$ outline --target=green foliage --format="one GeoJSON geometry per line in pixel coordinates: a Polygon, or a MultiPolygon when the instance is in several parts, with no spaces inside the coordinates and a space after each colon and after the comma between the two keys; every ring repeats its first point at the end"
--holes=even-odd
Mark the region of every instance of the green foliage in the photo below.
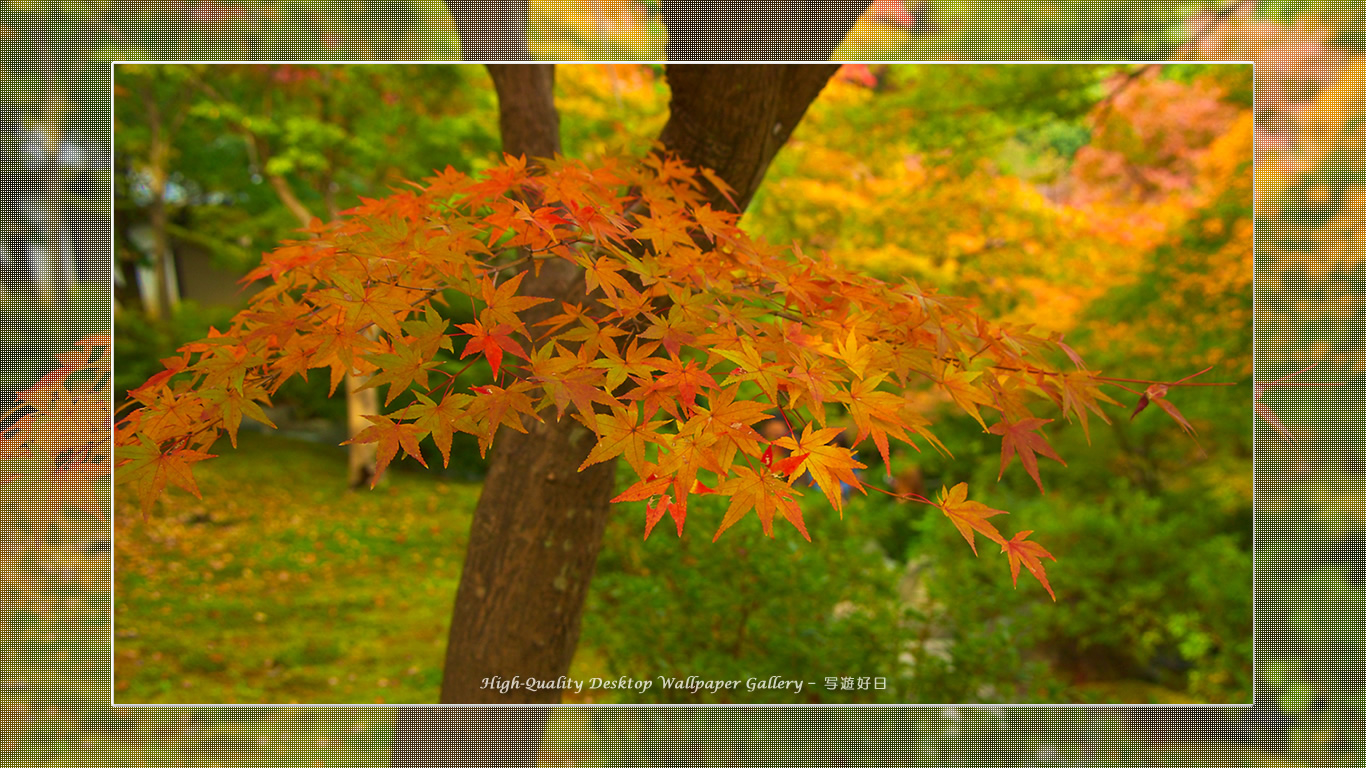
{"type": "Polygon", "coordinates": [[[672,766],[684,761],[691,766],[750,766],[841,765],[867,767],[913,766],[965,768],[1013,765],[1055,765],[1070,768],[1111,768],[1164,765],[1204,766],[1208,761],[1189,757],[1182,762],[1166,759],[1156,750],[1121,734],[1121,719],[1103,711],[1055,710],[1043,715],[1038,710],[933,708],[645,709],[596,709],[586,716],[592,737],[579,748],[599,757],[602,766],[672,766]]]}
{"type": "Polygon", "coordinates": [[[1199,498],[1180,505],[1151,498],[1117,483],[1110,497],[1090,503],[1059,500],[1012,502],[1022,510],[1046,506],[1058,538],[1053,550],[1059,561],[1049,569],[1061,586],[1058,604],[1024,594],[1019,602],[1004,602],[989,587],[993,554],[970,560],[948,556],[962,544],[938,527],[929,525],[919,555],[929,558],[928,594],[936,609],[927,614],[925,629],[945,633],[953,655],[949,664],[928,668],[924,687],[964,697],[955,700],[1081,702],[1146,699],[1154,703],[1245,703],[1251,699],[1251,565],[1241,531],[1223,529],[1199,508],[1199,498]],[[1003,646],[1010,650],[983,663],[980,653],[1003,646]]]}

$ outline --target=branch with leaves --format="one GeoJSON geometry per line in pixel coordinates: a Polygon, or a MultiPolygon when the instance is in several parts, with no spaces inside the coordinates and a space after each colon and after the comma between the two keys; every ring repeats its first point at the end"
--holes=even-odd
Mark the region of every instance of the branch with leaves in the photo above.
{"type": "MultiPolygon", "coordinates": [[[[656,152],[636,163],[608,159],[592,166],[558,157],[533,166],[516,157],[474,179],[447,169],[392,197],[368,201],[267,255],[246,280],[271,279],[227,329],[181,348],[161,372],[129,394],[136,407],[117,423],[118,482],[133,486],[146,512],[169,482],[196,493],[191,471],[223,432],[234,442],[243,417],[270,424],[261,408],[288,378],[326,367],[333,389],[352,368],[370,376],[366,387],[388,386],[387,404],[408,390],[413,402],[381,416],[352,440],[378,444],[380,474],[400,453],[425,463],[418,443],[430,436],[447,463],[454,433],[469,433],[485,452],[503,427],[526,432],[528,420],[575,418],[597,438],[582,468],[621,456],[639,478],[613,500],[645,503],[645,535],[668,513],[681,536],[691,498],[709,493],[729,499],[715,537],[753,512],[769,536],[779,515],[806,537],[796,480],[809,476],[834,508],[842,512],[841,484],[867,494],[856,452],[837,441],[845,417],[856,427],[855,444],[870,438],[891,474],[890,441],[950,453],[913,402],[919,389],[938,389],[1002,442],[1001,475],[1016,457],[1042,492],[1038,456],[1063,462],[1047,440],[1039,404],[1088,431],[1088,415],[1109,420],[1101,405],[1118,403],[1101,389],[1134,381],[1094,374],[1059,335],[1042,336],[976,315],[969,300],[937,294],[907,279],[896,285],[849,271],[829,259],[751,239],[737,224],[738,217],[704,202],[710,192],[732,193],[717,175],[656,152]],[[540,323],[527,323],[521,313],[549,300],[521,292],[522,278],[556,258],[581,268],[584,298],[540,323]],[[453,327],[435,307],[447,291],[468,298],[476,319],[453,327]],[[494,382],[475,387],[462,375],[478,359],[488,362],[494,382]],[[767,439],[754,426],[774,417],[787,422],[788,435],[767,439]]],[[[961,483],[933,501],[970,541],[974,530],[1003,547],[1016,579],[1021,564],[1052,593],[1040,560],[1052,556],[1023,530],[1008,539],[984,518],[1000,513],[969,500],[961,483]]],[[[1142,403],[1156,401],[1189,432],[1194,430],[1164,398],[1168,388],[1192,384],[1148,382],[1142,403]]]]}
{"type": "Polygon", "coordinates": [[[110,461],[111,393],[110,336],[102,334],[78,339],[73,349],[56,354],[59,366],[16,395],[16,404],[0,417],[0,483],[31,481],[43,492],[32,494],[26,507],[39,518],[58,519],[62,513],[72,509],[103,519],[107,513],[110,461]]]}

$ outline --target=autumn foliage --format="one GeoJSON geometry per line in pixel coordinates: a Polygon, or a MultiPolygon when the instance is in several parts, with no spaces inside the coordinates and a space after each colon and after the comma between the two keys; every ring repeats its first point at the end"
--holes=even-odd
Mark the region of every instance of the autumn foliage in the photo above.
{"type": "Polygon", "coordinates": [[[0,483],[29,481],[44,491],[30,495],[26,501],[36,515],[58,519],[63,511],[72,510],[103,519],[108,505],[108,481],[110,469],[110,336],[90,335],[75,342],[72,349],[56,354],[58,367],[15,396],[15,406],[0,416],[6,425],[0,428],[0,483]]]}
{"type": "MultiPolygon", "coordinates": [[[[738,215],[707,204],[708,191],[730,195],[722,179],[655,151],[638,163],[608,160],[591,165],[559,158],[532,165],[516,157],[475,179],[448,169],[388,198],[364,201],[333,223],[314,222],[303,238],[270,252],[247,279],[272,281],[229,326],[163,360],[165,370],[128,394],[136,407],[117,423],[118,482],[132,484],[146,513],[168,483],[197,493],[191,470],[224,432],[234,444],[243,417],[270,424],[262,407],[289,378],[326,368],[334,390],[352,368],[369,377],[367,387],[387,387],[386,405],[410,389],[414,401],[379,417],[353,441],[378,443],[379,473],[401,453],[425,463],[418,443],[429,436],[448,463],[454,433],[471,433],[485,451],[503,428],[526,432],[525,420],[575,418],[597,438],[582,466],[622,457],[637,477],[613,501],[643,505],[646,536],[667,513],[681,536],[692,497],[712,493],[729,499],[715,536],[753,512],[767,534],[779,516],[809,538],[797,499],[813,484],[841,512],[843,489],[892,493],[865,482],[858,453],[837,438],[851,422],[855,448],[869,439],[890,473],[892,441],[949,453],[912,399],[924,388],[936,388],[1002,440],[1001,474],[1017,460],[1042,491],[1038,457],[1061,462],[1044,429],[1051,421],[1105,419],[1103,385],[1139,392],[1089,369],[1061,337],[983,319],[968,300],[937,294],[908,278],[894,284],[851,272],[827,258],[751,239],[737,225],[738,215]],[[521,292],[525,275],[557,259],[583,269],[583,300],[559,303],[548,320],[528,324],[522,313],[550,300],[521,292]],[[434,306],[454,296],[474,309],[474,322],[452,325],[434,306]],[[491,367],[493,383],[473,387],[461,374],[479,360],[491,367]],[[785,422],[785,436],[769,439],[755,427],[773,418],[785,422]]],[[[1024,530],[1007,539],[987,518],[1003,513],[969,500],[961,482],[934,499],[912,499],[941,509],[974,548],[977,533],[1002,546],[1016,579],[1021,564],[1050,592],[1041,559],[1053,557],[1024,530]]]]}

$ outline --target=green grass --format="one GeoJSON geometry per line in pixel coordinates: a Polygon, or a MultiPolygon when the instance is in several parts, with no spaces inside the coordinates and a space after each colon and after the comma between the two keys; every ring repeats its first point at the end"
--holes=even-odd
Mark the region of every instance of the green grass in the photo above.
{"type": "MultiPolygon", "coordinates": [[[[116,677],[118,702],[186,703],[435,701],[446,629],[478,486],[450,482],[433,473],[396,471],[379,491],[344,491],[344,454],[337,448],[244,432],[241,449],[200,465],[198,474],[203,500],[175,491],[145,521],[122,490],[116,497],[116,677]]],[[[390,709],[234,708],[114,709],[108,708],[108,555],[78,554],[67,544],[104,535],[104,522],[63,516],[58,530],[21,517],[22,499],[5,498],[5,536],[33,541],[9,582],[26,584],[33,594],[7,605],[0,672],[0,766],[354,766],[387,764],[394,714],[390,709]],[[34,674],[58,664],[63,675],[34,674]]],[[[664,732],[658,745],[639,742],[618,710],[560,710],[552,716],[542,754],[542,765],[624,765],[647,753],[676,754],[677,740],[664,732]]],[[[698,724],[694,741],[705,745],[731,738],[740,749],[758,738],[739,720],[698,724]]],[[[605,671],[608,649],[584,643],[570,673],[582,678],[605,671]]],[[[640,554],[638,509],[617,522],[625,550],[640,554]]],[[[721,753],[698,747],[714,757],[698,764],[726,764],[721,753]]],[[[4,489],[9,495],[33,492],[21,484],[4,489]]],[[[826,520],[834,527],[853,527],[856,520],[826,520]]],[[[1249,765],[1275,765],[1273,760],[1249,759],[1249,765]]],[[[812,509],[810,523],[831,511],[812,509]]]]}
{"type": "Polygon", "coordinates": [[[219,458],[195,467],[202,498],[171,490],[145,521],[127,493],[116,493],[115,586],[115,694],[117,703],[414,703],[435,701],[451,606],[478,486],[448,482],[428,472],[392,472],[378,490],[345,491],[345,453],[336,447],[243,432],[236,452],[224,445],[219,458]]]}

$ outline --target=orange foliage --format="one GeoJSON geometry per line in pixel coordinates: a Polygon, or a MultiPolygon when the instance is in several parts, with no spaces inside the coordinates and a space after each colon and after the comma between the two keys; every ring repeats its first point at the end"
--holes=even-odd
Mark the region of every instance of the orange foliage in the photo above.
{"type": "Polygon", "coordinates": [[[599,438],[585,465],[624,455],[640,480],[617,499],[646,500],[646,533],[667,511],[682,531],[690,496],[711,492],[731,499],[721,530],[753,510],[767,533],[778,512],[805,536],[793,483],[810,475],[836,509],[841,507],[840,485],[867,492],[854,470],[864,466],[828,423],[828,409],[844,407],[885,456],[889,438],[917,447],[916,435],[946,451],[916,407],[921,389],[937,388],[995,422],[989,430],[1003,436],[1003,470],[1014,454],[1042,488],[1034,453],[1054,458],[1031,401],[1051,402],[1064,418],[1100,412],[1100,380],[1057,338],[982,319],[965,300],[944,296],[909,281],[896,285],[850,272],[834,262],[752,240],[729,215],[703,204],[700,190],[721,180],[654,153],[639,165],[552,160],[537,168],[515,158],[475,179],[447,170],[407,193],[366,201],[333,224],[314,223],[308,238],[267,255],[257,275],[274,277],[225,332],[183,347],[163,374],[129,394],[138,407],[118,423],[119,482],[134,485],[146,509],[169,481],[193,488],[190,469],[224,431],[232,437],[242,416],[265,421],[260,407],[291,376],[320,368],[377,374],[394,389],[412,388],[418,401],[379,417],[353,441],[379,443],[379,472],[401,452],[422,460],[417,441],[431,434],[446,457],[451,433],[470,432],[485,451],[502,427],[520,430],[551,407],[580,421],[599,438]],[[543,259],[562,259],[584,268],[590,305],[561,305],[562,313],[533,328],[519,314],[545,298],[521,294],[519,280],[543,259]],[[444,289],[463,293],[477,306],[477,321],[453,328],[430,308],[444,289]],[[486,360],[495,373],[494,385],[460,385],[460,357],[486,360]],[[786,435],[768,439],[753,426],[776,416],[792,427],[786,435]],[[791,455],[775,461],[775,447],[791,455]]]}

